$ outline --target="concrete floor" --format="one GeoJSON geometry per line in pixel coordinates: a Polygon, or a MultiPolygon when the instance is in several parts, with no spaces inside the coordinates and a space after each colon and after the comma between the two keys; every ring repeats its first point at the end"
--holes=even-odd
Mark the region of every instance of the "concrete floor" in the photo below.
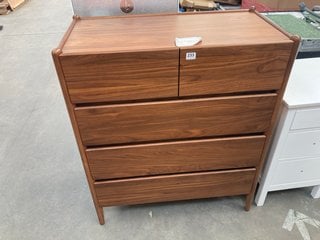
{"type": "MultiPolygon", "coordinates": [[[[289,209],[297,210],[313,218],[320,220],[320,200],[311,199],[309,188],[270,193],[264,207],[255,207],[249,212],[243,211],[244,197],[233,197],[125,207],[115,207],[105,208],[106,225],[99,226],[97,219],[62,96],[51,58],[50,52],[58,43],[71,20],[72,12],[70,0],[29,0],[26,4],[9,15],[0,17],[0,25],[4,25],[4,29],[0,32],[0,46],[1,50],[0,61],[0,240],[71,239],[170,239],[174,240],[203,239],[228,239],[238,240],[259,239],[266,240],[283,239],[303,239],[296,226],[291,232],[281,229],[289,209]]],[[[320,229],[307,225],[312,240],[320,239],[320,229]]]]}

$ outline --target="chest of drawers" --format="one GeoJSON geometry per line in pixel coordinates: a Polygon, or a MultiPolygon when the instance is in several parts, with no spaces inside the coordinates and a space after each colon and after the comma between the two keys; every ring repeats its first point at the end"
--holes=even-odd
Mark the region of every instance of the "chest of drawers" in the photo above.
{"type": "Polygon", "coordinates": [[[103,207],[133,204],[238,195],[246,195],[246,210],[250,208],[257,180],[276,117],[278,109],[299,42],[297,38],[286,35],[253,11],[236,11],[217,13],[151,15],[120,17],[80,18],[76,17],[58,48],[53,51],[53,56],[88,181],[100,223],[104,224],[103,207]],[[179,48],[174,45],[175,37],[186,37],[201,36],[203,41],[196,46],[179,48]],[[196,59],[189,60],[185,57],[192,52],[196,59]]]}
{"type": "Polygon", "coordinates": [[[263,206],[268,192],[273,191],[302,187],[315,186],[311,194],[315,198],[320,198],[320,99],[320,84],[319,80],[320,72],[319,68],[320,64],[320,58],[313,58],[309,59],[299,59],[295,61],[294,67],[285,93],[281,116],[267,160],[266,166],[263,172],[255,201],[258,206],[263,206]]]}

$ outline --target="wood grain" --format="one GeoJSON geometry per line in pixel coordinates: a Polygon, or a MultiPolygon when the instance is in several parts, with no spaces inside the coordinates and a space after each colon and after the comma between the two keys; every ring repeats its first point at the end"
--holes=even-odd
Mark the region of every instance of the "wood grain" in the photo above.
{"type": "MultiPolygon", "coordinates": [[[[67,87],[65,81],[62,69],[61,62],[59,61],[59,57],[61,53],[61,49],[54,49],[52,53],[53,60],[55,64],[57,74],[59,78],[60,84],[62,90],[69,115],[74,133],[77,143],[81,158],[83,166],[87,179],[92,198],[98,218],[101,225],[105,224],[103,208],[99,204],[97,198],[96,192],[93,185],[93,179],[90,172],[88,161],[86,157],[84,145],[82,143],[74,111],[74,105],[72,104],[68,95],[67,87]]],[[[75,23],[75,19],[70,26],[65,36],[61,41],[60,46],[62,46],[67,36],[72,30],[75,23]]]]}
{"type": "Polygon", "coordinates": [[[289,36],[255,12],[240,11],[226,12],[211,13],[163,14],[159,15],[91,18],[83,19],[76,16],[53,56],[93,199],[100,223],[104,224],[103,206],[108,206],[246,194],[246,210],[250,208],[258,179],[276,123],[277,114],[299,43],[298,39],[289,36]],[[202,42],[194,47],[177,48],[174,43],[175,37],[202,36],[202,42]],[[186,51],[197,51],[197,61],[188,63],[182,58],[186,51]],[[188,99],[170,100],[178,98],[178,81],[181,81],[181,96],[193,96],[188,99]],[[230,97],[203,98],[207,94],[213,95],[227,93],[230,97]],[[277,92],[273,94],[248,94],[248,92],[270,91],[277,92]],[[260,136],[242,137],[238,136],[252,133],[260,136]],[[114,104],[118,101],[128,101],[137,103],[114,104]],[[217,170],[234,167],[243,170],[217,170]],[[182,53],[180,67],[178,51],[182,53]],[[178,79],[179,66],[182,79],[178,79]],[[254,158],[260,154],[260,159],[254,158]]]}
{"type": "Polygon", "coordinates": [[[180,53],[180,96],[229,93],[255,91],[272,90],[276,90],[281,88],[283,82],[293,43],[288,44],[243,46],[239,46],[199,49],[183,49],[180,53]],[[186,60],[186,52],[196,52],[196,60],[186,60]]]}
{"type": "Polygon", "coordinates": [[[255,168],[249,168],[251,169],[210,172],[201,173],[181,174],[143,178],[138,178],[106,181],[102,182],[95,182],[95,187],[99,201],[99,204],[106,206],[136,204],[155,202],[160,202],[201,198],[238,195],[249,193],[255,172],[255,168]]]}
{"type": "Polygon", "coordinates": [[[265,136],[254,136],[250,137],[227,138],[202,140],[184,141],[165,143],[149,144],[92,149],[87,149],[86,153],[93,178],[97,180],[130,177],[189,172],[239,168],[254,167],[258,164],[265,140],[265,136]]]}
{"type": "Polygon", "coordinates": [[[294,44],[291,50],[290,57],[281,89],[280,88],[277,92],[278,96],[274,109],[272,116],[271,123],[270,127],[266,133],[267,138],[266,139],[265,144],[259,165],[258,164],[257,170],[250,193],[250,194],[247,195],[246,200],[246,204],[245,208],[248,212],[249,211],[252,204],[252,203],[260,174],[261,171],[264,166],[267,154],[268,154],[269,147],[271,143],[273,135],[280,117],[280,110],[282,103],[283,96],[289,79],[290,73],[292,69],[300,44],[300,37],[296,36],[292,36],[291,38],[294,43],[294,44]]]}
{"type": "Polygon", "coordinates": [[[123,53],[71,56],[60,57],[70,97],[73,103],[105,102],[110,101],[131,100],[155,98],[178,97],[178,75],[179,49],[169,51],[137,52],[122,54],[123,53]]]}
{"type": "Polygon", "coordinates": [[[252,95],[218,98],[209,98],[146,103],[128,104],[110,105],[91,107],[78,107],[75,111],[83,143],[88,146],[139,142],[159,140],[191,138],[241,134],[263,132],[268,129],[276,98],[276,94],[266,94],[262,95],[252,95]]]}
{"type": "Polygon", "coordinates": [[[262,44],[285,43],[291,42],[287,37],[253,12],[244,11],[242,12],[210,13],[176,14],[140,16],[118,17],[92,18],[77,21],[74,29],[62,50],[64,55],[76,54],[116,52],[124,52],[166,49],[176,49],[174,41],[176,37],[184,37],[199,36],[203,39],[199,47],[229,46],[236,45],[251,45],[262,44]]]}

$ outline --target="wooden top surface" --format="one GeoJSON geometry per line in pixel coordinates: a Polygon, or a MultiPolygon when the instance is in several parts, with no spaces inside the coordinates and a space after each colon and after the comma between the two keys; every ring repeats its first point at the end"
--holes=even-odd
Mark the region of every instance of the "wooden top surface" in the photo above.
{"type": "Polygon", "coordinates": [[[62,49],[63,54],[93,53],[100,52],[118,52],[169,49],[176,49],[175,42],[175,37],[187,37],[198,36],[202,37],[202,42],[197,47],[259,44],[282,43],[293,42],[288,37],[272,26],[253,12],[243,11],[231,11],[229,12],[224,12],[185,14],[147,15],[120,17],[112,17],[77,19],[73,28],[62,49]]]}

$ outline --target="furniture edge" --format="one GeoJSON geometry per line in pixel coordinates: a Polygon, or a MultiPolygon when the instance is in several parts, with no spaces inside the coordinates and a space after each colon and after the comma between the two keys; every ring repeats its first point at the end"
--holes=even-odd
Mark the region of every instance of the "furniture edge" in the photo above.
{"type": "MultiPolygon", "coordinates": [[[[62,52],[61,48],[52,49],[52,55],[56,70],[62,91],[69,116],[74,132],[75,137],[81,157],[82,163],[86,174],[89,187],[93,200],[96,211],[98,216],[99,222],[102,226],[105,223],[103,209],[99,204],[97,196],[94,187],[94,181],[90,173],[89,165],[87,159],[84,146],[82,143],[80,132],[77,123],[74,111],[74,106],[71,102],[68,92],[63,71],[59,57],[62,52]]],[[[63,45],[64,38],[61,42],[63,45]]],[[[74,23],[70,26],[73,27],[74,23]]],[[[69,28],[70,31],[73,28],[69,28]]],[[[67,35],[65,33],[65,38],[67,35]]],[[[77,21],[72,22],[75,23],[77,21]]],[[[59,46],[61,47],[61,44],[59,46]]]]}
{"type": "Polygon", "coordinates": [[[52,51],[55,51],[55,54],[59,54],[58,55],[62,54],[63,50],[63,48],[71,33],[75,26],[78,20],[79,21],[81,18],[79,16],[75,15],[72,17],[72,21],[71,23],[64,34],[63,37],[59,43],[57,48],[52,51]],[[59,51],[56,50],[61,50],[59,51]]]}
{"type": "MultiPolygon", "coordinates": [[[[264,167],[268,151],[270,147],[277,123],[281,115],[280,109],[282,104],[283,98],[285,91],[289,78],[298,50],[300,43],[300,37],[293,35],[287,35],[293,42],[290,57],[287,66],[282,85],[280,89],[276,91],[278,95],[278,98],[274,109],[269,128],[266,132],[267,137],[265,142],[264,149],[261,155],[261,159],[260,163],[257,167],[257,171],[252,187],[251,193],[247,196],[245,210],[249,211],[252,204],[257,186],[258,180],[260,176],[262,168],[264,167]]],[[[256,11],[252,10],[253,11],[257,14],[256,11]]],[[[285,34],[285,32],[281,31],[285,34]]],[[[260,16],[260,14],[257,15],[260,16]]]]}

